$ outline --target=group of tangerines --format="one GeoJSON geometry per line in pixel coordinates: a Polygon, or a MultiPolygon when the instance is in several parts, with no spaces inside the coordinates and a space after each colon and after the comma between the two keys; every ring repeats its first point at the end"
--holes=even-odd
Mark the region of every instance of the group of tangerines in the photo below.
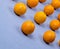
{"type": "MultiPolygon", "coordinates": [[[[45,22],[47,18],[47,16],[48,16],[54,13],[54,10],[58,9],[59,7],[60,9],[60,0],[52,0],[52,2],[44,7],[44,11],[40,11],[36,12],[36,14],[34,16],[34,20],[37,24],[41,24],[45,22]]],[[[58,14],[57,19],[55,19],[51,21],[49,27],[50,25],[51,30],[47,30],[43,35],[43,40],[47,43],[51,43],[55,40],[56,36],[56,33],[54,31],[58,29],[60,26],[60,14],[58,14]]],[[[35,24],[30,20],[28,20],[24,22],[21,27],[22,32],[26,35],[28,35],[32,33],[33,33],[33,32],[35,28],[35,24]]],[[[20,2],[16,3],[14,6],[14,10],[15,14],[19,15],[20,16],[26,13],[27,9],[26,5],[24,3],[20,2]]],[[[40,3],[43,3],[47,0],[27,0],[27,4],[30,9],[31,7],[31,9],[36,7],[40,1],[40,3]]],[[[58,42],[58,43],[60,47],[60,39],[58,42]]]]}

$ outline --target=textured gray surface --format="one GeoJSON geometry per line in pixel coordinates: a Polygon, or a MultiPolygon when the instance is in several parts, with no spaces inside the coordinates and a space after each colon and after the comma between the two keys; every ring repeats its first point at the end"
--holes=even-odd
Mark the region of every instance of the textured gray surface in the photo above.
{"type": "Polygon", "coordinates": [[[47,30],[50,30],[49,25],[50,21],[53,19],[57,19],[57,15],[60,11],[60,9],[55,10],[55,11],[49,18],[48,16],[46,21],[44,21],[46,22],[41,25],[36,24],[33,19],[35,18],[33,18],[35,13],[35,12],[39,11],[43,11],[44,6],[50,3],[51,1],[52,0],[48,0],[44,3],[43,4],[39,3],[37,7],[33,9],[31,9],[27,7],[27,11],[26,14],[21,17],[19,17],[16,15],[15,14],[13,11],[13,8],[16,2],[22,2],[26,4],[26,0],[13,0],[15,1],[11,0],[0,0],[0,49],[59,49],[58,44],[57,46],[57,42],[60,38],[60,29],[54,32],[56,32],[56,39],[52,44],[48,45],[44,42],[42,37],[44,32],[47,30]],[[35,24],[35,32],[34,30],[33,34],[29,35],[28,37],[24,35],[21,31],[21,28],[20,30],[22,23],[26,20],[32,20],[35,24]]]}

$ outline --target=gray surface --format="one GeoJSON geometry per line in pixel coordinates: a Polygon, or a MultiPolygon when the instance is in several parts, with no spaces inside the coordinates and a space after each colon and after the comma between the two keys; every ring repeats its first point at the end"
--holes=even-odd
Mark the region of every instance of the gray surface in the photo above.
{"type": "Polygon", "coordinates": [[[50,3],[51,1],[52,0],[48,0],[44,3],[43,4],[39,3],[37,7],[33,9],[29,9],[27,6],[27,10],[26,14],[21,17],[19,17],[16,15],[15,14],[13,11],[13,7],[15,4],[15,3],[20,1],[21,2],[25,3],[26,5],[26,0],[13,0],[15,1],[9,0],[0,0],[0,49],[59,49],[59,46],[58,48],[57,42],[60,38],[60,29],[56,31],[56,39],[52,44],[48,45],[44,42],[42,37],[43,33],[47,30],[50,30],[49,26],[49,22],[53,19],[56,19],[57,17],[57,15],[60,11],[60,9],[57,9],[49,18],[48,16],[46,21],[44,21],[46,22],[41,25],[36,24],[33,19],[35,12],[39,11],[43,11],[44,6],[50,3]],[[34,33],[28,36],[28,37],[24,35],[21,31],[21,28],[20,30],[22,23],[26,20],[32,20],[35,24],[36,27],[34,32],[32,32],[34,33]]]}

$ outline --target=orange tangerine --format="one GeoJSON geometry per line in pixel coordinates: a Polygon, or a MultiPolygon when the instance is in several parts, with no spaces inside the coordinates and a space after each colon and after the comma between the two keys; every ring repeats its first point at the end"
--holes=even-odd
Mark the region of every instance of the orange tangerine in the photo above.
{"type": "Polygon", "coordinates": [[[25,4],[21,2],[19,2],[15,4],[14,7],[14,12],[18,15],[20,16],[21,15],[25,14],[26,10],[27,9],[25,4]]]}
{"type": "Polygon", "coordinates": [[[58,19],[60,22],[60,14],[58,14],[58,19]]]}
{"type": "Polygon", "coordinates": [[[59,39],[58,44],[60,47],[60,41],[59,39]]]}
{"type": "Polygon", "coordinates": [[[60,24],[59,20],[54,19],[54,21],[53,19],[50,23],[50,28],[53,30],[57,30],[58,29],[60,24]]]}
{"type": "Polygon", "coordinates": [[[46,14],[48,16],[52,14],[53,14],[54,11],[54,7],[51,5],[47,5],[44,7],[44,11],[46,14]]]}
{"type": "Polygon", "coordinates": [[[39,2],[39,0],[27,0],[27,5],[31,8],[33,8],[37,6],[39,2]]]}
{"type": "Polygon", "coordinates": [[[43,40],[47,43],[51,43],[55,40],[56,36],[55,32],[50,30],[49,30],[45,32],[43,36],[43,40]]]}
{"type": "Polygon", "coordinates": [[[43,3],[47,0],[39,0],[39,2],[43,3]]]}
{"type": "Polygon", "coordinates": [[[60,25],[59,24],[59,26],[60,26],[60,25]]]}
{"type": "Polygon", "coordinates": [[[58,0],[52,0],[52,1],[51,5],[56,9],[60,8],[60,1],[58,0]]]}
{"type": "Polygon", "coordinates": [[[43,11],[39,11],[38,13],[37,11],[34,17],[35,22],[39,24],[40,24],[44,23],[47,17],[46,15],[43,11]]]}
{"type": "Polygon", "coordinates": [[[27,35],[32,33],[34,31],[35,27],[34,23],[32,21],[28,20],[23,23],[21,28],[23,33],[27,35]]]}

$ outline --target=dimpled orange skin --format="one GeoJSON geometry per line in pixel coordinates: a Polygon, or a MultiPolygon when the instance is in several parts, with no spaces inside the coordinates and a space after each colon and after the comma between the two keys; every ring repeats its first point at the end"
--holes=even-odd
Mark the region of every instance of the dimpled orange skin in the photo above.
{"type": "Polygon", "coordinates": [[[25,4],[21,2],[19,2],[15,4],[14,7],[14,11],[17,15],[21,16],[20,15],[26,14],[25,13],[27,9],[25,4]]]}
{"type": "Polygon", "coordinates": [[[54,21],[53,19],[50,23],[50,28],[55,31],[56,30],[59,28],[60,24],[59,20],[54,19],[54,21]]]}
{"type": "Polygon", "coordinates": [[[39,2],[39,0],[27,0],[27,5],[31,8],[33,8],[37,6],[39,2]]]}
{"type": "Polygon", "coordinates": [[[50,30],[49,30],[45,32],[43,36],[43,40],[47,43],[51,43],[55,40],[56,36],[55,32],[54,32],[50,30]]]}
{"type": "Polygon", "coordinates": [[[39,0],[39,2],[43,3],[47,0],[39,0]]]}
{"type": "Polygon", "coordinates": [[[52,14],[53,14],[54,11],[54,7],[51,5],[47,5],[44,7],[44,11],[46,14],[48,16],[52,14]]]}
{"type": "Polygon", "coordinates": [[[39,24],[41,24],[45,22],[47,17],[45,13],[43,11],[39,11],[38,13],[37,11],[34,17],[35,22],[39,24]]]}
{"type": "Polygon", "coordinates": [[[60,14],[58,14],[58,19],[60,22],[60,14]]]}
{"type": "Polygon", "coordinates": [[[60,46],[60,39],[58,42],[58,46],[60,46]]]}
{"type": "Polygon", "coordinates": [[[28,20],[23,23],[21,28],[23,33],[27,35],[32,33],[34,31],[35,27],[34,23],[32,21],[28,20]]]}
{"type": "Polygon", "coordinates": [[[60,27],[60,24],[59,25],[60,27]]]}
{"type": "Polygon", "coordinates": [[[58,0],[52,0],[51,5],[55,8],[53,9],[57,9],[60,8],[60,1],[58,0]]]}

